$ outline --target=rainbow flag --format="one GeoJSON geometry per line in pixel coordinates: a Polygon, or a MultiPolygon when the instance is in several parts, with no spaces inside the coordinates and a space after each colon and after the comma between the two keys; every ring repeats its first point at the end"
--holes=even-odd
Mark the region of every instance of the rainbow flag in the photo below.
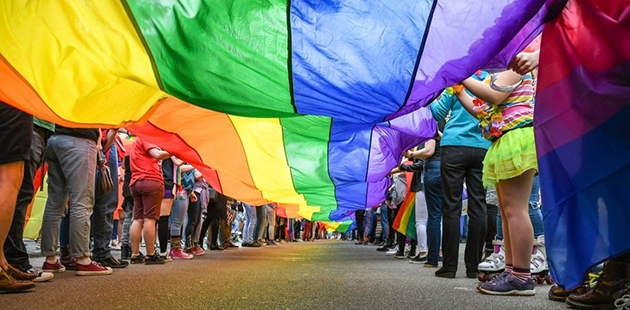
{"type": "Polygon", "coordinates": [[[579,285],[589,268],[603,261],[630,251],[630,232],[628,228],[630,192],[627,187],[630,176],[630,56],[630,1],[605,1],[583,0],[581,1],[559,2],[560,14],[545,26],[542,39],[538,88],[535,112],[535,129],[541,185],[547,252],[551,270],[555,280],[570,289],[579,285]]]}
{"type": "Polygon", "coordinates": [[[480,68],[504,68],[510,59],[540,32],[545,9],[543,0],[356,1],[245,1],[227,0],[97,1],[70,0],[30,2],[3,1],[0,5],[0,80],[0,99],[33,115],[65,126],[84,127],[107,127],[130,126],[131,131],[200,168],[213,187],[226,195],[251,204],[274,202],[299,205],[299,215],[321,221],[348,221],[353,210],[380,205],[390,184],[385,175],[397,164],[400,152],[434,136],[435,124],[425,106],[446,87],[464,79],[480,68]]]}
{"type": "Polygon", "coordinates": [[[397,231],[412,239],[416,239],[417,235],[415,218],[415,207],[416,193],[410,190],[413,177],[413,173],[409,172],[405,172],[405,176],[407,180],[407,193],[405,197],[397,214],[392,227],[397,231]]]}

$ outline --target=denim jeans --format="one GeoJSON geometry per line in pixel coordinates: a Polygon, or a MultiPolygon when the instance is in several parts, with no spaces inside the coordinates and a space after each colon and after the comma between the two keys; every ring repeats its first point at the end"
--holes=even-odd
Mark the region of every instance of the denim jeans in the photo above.
{"type": "MultiPolygon", "coordinates": [[[[256,224],[257,220],[256,211],[256,207],[243,203],[243,206],[245,210],[246,220],[243,235],[243,243],[250,243],[254,241],[254,231],[256,224]]],[[[199,241],[202,242],[202,240],[199,241]]]]}
{"type": "Polygon", "coordinates": [[[268,226],[268,238],[269,240],[273,240],[275,236],[276,211],[275,206],[271,205],[267,205],[265,206],[265,210],[268,226]]]}
{"type": "Polygon", "coordinates": [[[122,244],[125,245],[130,246],[130,229],[134,219],[133,204],[133,199],[130,197],[124,199],[123,204],[123,208],[125,212],[125,217],[123,222],[122,239],[122,244]]]}
{"type": "Polygon", "coordinates": [[[427,255],[427,263],[434,265],[438,265],[439,256],[439,252],[441,245],[442,231],[441,233],[442,217],[442,200],[443,202],[440,169],[440,161],[428,161],[424,167],[424,176],[423,174],[428,217],[427,226],[427,246],[428,250],[427,255]]]}
{"type": "Polygon", "coordinates": [[[25,220],[28,207],[34,195],[34,180],[35,174],[41,165],[45,149],[48,132],[38,126],[34,126],[30,154],[30,160],[24,164],[24,174],[21,186],[18,193],[13,219],[4,246],[4,253],[9,264],[23,271],[33,268],[29,261],[29,256],[23,241],[23,233],[25,220]]]}
{"type": "Polygon", "coordinates": [[[381,220],[382,232],[382,241],[385,242],[388,240],[389,232],[389,223],[388,208],[386,203],[382,203],[380,207],[381,220]]]}
{"type": "MultiPolygon", "coordinates": [[[[529,206],[528,210],[530,219],[532,223],[534,231],[534,238],[538,238],[539,236],[544,235],[544,230],[542,213],[540,208],[538,204],[538,200],[540,185],[539,177],[537,174],[534,179],[529,201],[529,206]]],[[[503,240],[503,229],[500,211],[497,215],[497,240],[503,240]]]]}
{"type": "Polygon", "coordinates": [[[183,224],[186,216],[189,204],[189,199],[187,190],[182,190],[183,199],[181,198],[177,198],[173,200],[171,211],[169,218],[170,228],[170,237],[181,237],[182,233],[183,224]]]}
{"type": "Polygon", "coordinates": [[[262,206],[257,206],[256,209],[256,225],[254,235],[254,240],[260,242],[263,240],[265,234],[267,223],[267,219],[265,213],[265,207],[264,205],[262,206]]]}
{"type": "MultiPolygon", "coordinates": [[[[199,236],[197,232],[198,228],[201,224],[201,203],[200,198],[195,202],[190,201],[189,204],[187,213],[188,217],[187,226],[186,224],[185,232],[186,246],[190,247],[199,242],[198,237],[199,236]]],[[[197,196],[200,197],[201,195],[197,196]]]]}
{"type": "Polygon", "coordinates": [[[59,240],[59,233],[60,223],[65,214],[67,201],[70,201],[69,216],[69,243],[72,257],[83,257],[90,256],[89,242],[90,232],[90,218],[94,204],[94,200],[96,161],[96,142],[88,139],[62,135],[53,135],[49,140],[46,152],[46,156],[48,164],[48,197],[45,208],[42,225],[42,242],[41,251],[44,256],[55,256],[59,240]]]}
{"type": "Polygon", "coordinates": [[[111,239],[113,227],[113,214],[117,208],[119,196],[118,189],[118,164],[117,147],[114,143],[111,147],[109,158],[107,165],[109,168],[114,185],[110,193],[95,200],[93,212],[91,219],[92,226],[91,233],[94,245],[93,248],[93,257],[96,259],[105,259],[112,256],[110,247],[109,246],[111,239]]]}

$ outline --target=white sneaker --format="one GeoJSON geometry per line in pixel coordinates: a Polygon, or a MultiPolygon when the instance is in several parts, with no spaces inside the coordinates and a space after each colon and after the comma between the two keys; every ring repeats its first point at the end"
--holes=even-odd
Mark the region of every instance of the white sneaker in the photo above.
{"type": "Polygon", "coordinates": [[[393,249],[387,251],[386,254],[387,256],[391,256],[395,255],[398,251],[398,247],[394,247],[393,249]]]}
{"type": "Polygon", "coordinates": [[[34,274],[38,275],[36,276],[38,277],[31,281],[35,282],[44,282],[52,280],[54,278],[54,274],[50,272],[46,272],[39,270],[35,268],[31,268],[31,269],[27,271],[27,273],[34,274]]]}

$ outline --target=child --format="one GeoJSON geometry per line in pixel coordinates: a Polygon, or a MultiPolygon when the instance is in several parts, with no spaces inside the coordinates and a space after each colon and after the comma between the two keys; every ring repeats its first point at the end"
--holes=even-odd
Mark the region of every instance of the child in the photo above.
{"type": "Polygon", "coordinates": [[[518,83],[517,87],[508,92],[494,90],[488,83],[469,78],[463,81],[461,85],[478,98],[474,99],[460,88],[456,86],[457,97],[468,112],[480,119],[483,136],[493,142],[484,159],[483,177],[484,187],[495,185],[502,218],[506,259],[506,270],[492,281],[481,284],[476,288],[483,293],[497,295],[523,295],[530,296],[535,294],[534,283],[530,271],[531,250],[533,246],[533,229],[528,213],[528,200],[537,166],[537,162],[533,129],[533,102],[534,88],[531,74],[521,75],[513,71],[503,71],[497,79],[497,85],[514,85],[518,83]]]}

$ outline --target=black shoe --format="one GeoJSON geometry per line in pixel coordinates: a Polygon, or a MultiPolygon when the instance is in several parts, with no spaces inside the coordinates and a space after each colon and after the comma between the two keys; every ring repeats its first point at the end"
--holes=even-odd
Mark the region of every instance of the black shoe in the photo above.
{"type": "Polygon", "coordinates": [[[405,258],[404,252],[399,251],[393,256],[398,259],[402,259],[405,258]]]}
{"type": "Polygon", "coordinates": [[[386,245],[383,246],[376,249],[377,251],[381,252],[385,251],[385,252],[390,250],[390,246],[386,245]]]}
{"type": "Polygon", "coordinates": [[[117,268],[124,268],[128,266],[129,264],[128,262],[116,259],[116,258],[111,256],[105,259],[92,259],[95,261],[100,264],[104,267],[117,268]]]}
{"type": "Polygon", "coordinates": [[[422,256],[418,255],[410,259],[410,263],[415,264],[421,264],[426,262],[427,260],[427,256],[422,256]]]}
{"type": "Polygon", "coordinates": [[[144,263],[148,265],[157,264],[165,264],[166,262],[167,261],[156,252],[153,256],[147,256],[144,261],[146,262],[144,263]]]}
{"type": "Polygon", "coordinates": [[[121,260],[123,260],[127,261],[131,259],[131,248],[129,244],[123,244],[121,247],[121,260]]]}
{"type": "Polygon", "coordinates": [[[476,279],[478,276],[479,272],[477,271],[469,271],[467,270],[466,274],[467,278],[471,278],[476,279]]]}
{"type": "Polygon", "coordinates": [[[211,245],[210,248],[211,251],[218,250],[223,250],[225,249],[221,246],[217,245],[211,245]]]}
{"type": "Polygon", "coordinates": [[[449,271],[444,269],[444,267],[442,267],[435,272],[435,276],[437,277],[446,278],[455,278],[456,276],[456,271],[449,271]]]}

